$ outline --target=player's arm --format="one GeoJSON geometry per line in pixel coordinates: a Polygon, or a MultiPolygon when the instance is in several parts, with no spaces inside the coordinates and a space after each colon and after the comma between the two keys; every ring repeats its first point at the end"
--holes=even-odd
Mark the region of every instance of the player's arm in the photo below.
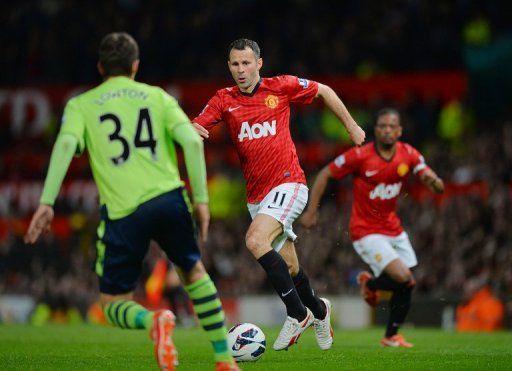
{"type": "Polygon", "coordinates": [[[194,129],[188,122],[175,126],[171,133],[173,138],[179,143],[183,150],[186,167],[192,190],[192,194],[195,211],[199,220],[201,236],[202,240],[206,242],[210,217],[208,205],[208,195],[206,169],[204,154],[203,143],[201,138],[194,129]]]}
{"type": "Polygon", "coordinates": [[[27,232],[24,238],[25,243],[35,243],[43,232],[49,231],[54,215],[53,206],[58,194],[78,144],[78,140],[75,136],[65,133],[60,133],[54,145],[51,156],[48,172],[45,181],[42,194],[40,200],[40,204],[33,216],[27,232]]]}
{"type": "Polygon", "coordinates": [[[202,139],[192,125],[188,117],[180,107],[175,99],[161,89],[163,103],[166,110],[166,128],[171,137],[182,147],[183,152],[188,175],[191,184],[194,207],[199,224],[201,239],[206,242],[210,218],[208,203],[208,197],[206,171],[202,139]]]}
{"type": "Polygon", "coordinates": [[[412,162],[413,174],[419,177],[420,180],[431,192],[439,194],[444,192],[444,183],[430,167],[426,163],[424,158],[416,149],[411,146],[406,144],[406,147],[411,156],[412,162]]]}
{"type": "Polygon", "coordinates": [[[309,228],[316,224],[318,217],[318,209],[320,205],[320,202],[328,183],[331,178],[336,179],[340,179],[350,174],[355,173],[360,166],[363,159],[360,148],[359,147],[355,147],[337,157],[319,172],[311,190],[307,209],[303,214],[301,221],[302,225],[309,228]]]}
{"type": "Polygon", "coordinates": [[[175,127],[172,132],[173,138],[179,143],[183,150],[187,171],[190,181],[192,190],[193,202],[196,203],[208,203],[208,197],[206,173],[206,169],[203,144],[201,139],[192,126],[188,123],[184,123],[175,127]]]}
{"type": "Polygon", "coordinates": [[[309,228],[313,226],[317,223],[318,215],[318,208],[319,208],[321,199],[324,193],[330,178],[332,178],[332,174],[329,165],[327,165],[319,172],[316,178],[310,193],[307,210],[303,214],[301,219],[301,223],[304,227],[309,228]]]}
{"type": "Polygon", "coordinates": [[[342,101],[334,91],[333,89],[326,85],[318,83],[318,91],[316,97],[320,97],[328,108],[335,114],[345,127],[350,136],[351,140],[357,145],[363,144],[365,137],[365,132],[355,121],[350,114],[342,101]]]}
{"type": "Polygon", "coordinates": [[[222,102],[218,91],[217,94],[211,98],[205,107],[202,111],[197,117],[192,120],[192,124],[194,128],[200,136],[202,138],[209,138],[209,129],[210,129],[222,120],[222,102]]]}
{"type": "Polygon", "coordinates": [[[422,183],[434,193],[440,194],[444,192],[444,184],[443,180],[439,177],[437,175],[433,170],[427,167],[419,174],[419,178],[422,183]]]}

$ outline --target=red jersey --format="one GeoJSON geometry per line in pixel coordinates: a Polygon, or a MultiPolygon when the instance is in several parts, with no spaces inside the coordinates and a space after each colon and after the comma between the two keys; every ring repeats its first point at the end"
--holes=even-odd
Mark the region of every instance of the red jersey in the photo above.
{"type": "Polygon", "coordinates": [[[251,94],[244,93],[236,86],[218,90],[208,103],[202,112],[193,121],[208,129],[222,121],[227,123],[229,134],[236,148],[241,164],[247,187],[247,197],[249,203],[258,203],[269,193],[272,188],[284,183],[301,183],[306,184],[304,173],[300,166],[295,147],[290,134],[290,104],[294,103],[303,104],[310,104],[318,93],[318,83],[293,76],[286,75],[269,78],[262,78],[251,94]]]}
{"type": "Polygon", "coordinates": [[[339,179],[349,174],[353,174],[353,192],[354,196],[349,228],[352,240],[358,240],[369,234],[382,234],[390,236],[396,236],[403,232],[400,220],[396,213],[396,203],[404,182],[410,173],[419,174],[428,168],[422,155],[413,147],[403,142],[397,142],[395,155],[389,160],[382,158],[377,151],[374,143],[369,143],[359,148],[353,148],[338,157],[328,165],[334,178],[339,179]]]}

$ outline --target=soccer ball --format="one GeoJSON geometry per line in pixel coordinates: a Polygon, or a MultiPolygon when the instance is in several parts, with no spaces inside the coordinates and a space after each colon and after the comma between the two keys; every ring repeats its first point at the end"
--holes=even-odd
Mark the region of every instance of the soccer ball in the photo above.
{"type": "Polygon", "coordinates": [[[257,326],[250,323],[244,323],[233,326],[228,333],[228,345],[231,351],[232,356],[234,357],[236,361],[257,361],[264,354],[266,347],[266,342],[264,332],[257,326]]]}

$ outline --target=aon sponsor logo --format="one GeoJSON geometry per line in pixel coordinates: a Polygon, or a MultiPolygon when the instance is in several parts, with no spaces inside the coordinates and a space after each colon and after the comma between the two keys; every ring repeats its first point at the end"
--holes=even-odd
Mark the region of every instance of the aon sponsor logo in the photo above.
{"type": "Polygon", "coordinates": [[[257,139],[271,135],[273,136],[276,135],[276,120],[272,120],[270,123],[266,121],[262,123],[257,123],[250,125],[248,121],[243,122],[241,126],[239,135],[238,136],[239,142],[241,142],[245,139],[254,140],[252,139],[257,139]]]}
{"type": "Polygon", "coordinates": [[[388,200],[394,198],[398,196],[400,192],[402,184],[401,182],[393,184],[387,185],[383,183],[379,183],[370,193],[370,199],[375,200],[373,199],[379,198],[382,200],[388,200]]]}

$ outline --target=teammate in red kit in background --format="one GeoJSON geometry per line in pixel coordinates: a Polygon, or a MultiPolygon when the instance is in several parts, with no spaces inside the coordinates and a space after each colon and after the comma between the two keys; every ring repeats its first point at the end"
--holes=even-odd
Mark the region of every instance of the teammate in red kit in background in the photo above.
{"type": "Polygon", "coordinates": [[[229,133],[238,153],[247,187],[248,208],[253,220],[246,235],[246,246],[266,272],[272,284],[286,307],[288,316],[282,329],[273,346],[275,350],[285,349],[294,344],[305,329],[313,324],[317,341],[320,348],[325,350],[330,348],[333,342],[330,321],[330,302],[326,299],[317,297],[312,290],[307,276],[299,265],[294,245],[295,235],[291,225],[302,212],[307,202],[308,194],[305,177],[300,165],[290,133],[290,104],[310,104],[315,97],[320,97],[344,124],[354,143],[358,146],[364,142],[365,134],[353,119],[335,92],[326,85],[293,76],[280,76],[269,78],[260,78],[259,71],[262,66],[259,46],[252,40],[238,39],[229,46],[228,67],[237,86],[219,90],[210,100],[199,116],[192,120],[199,134],[207,138],[210,129],[222,121],[226,123],[229,133]]]}
{"type": "Polygon", "coordinates": [[[411,295],[415,282],[410,268],[417,265],[416,255],[396,213],[396,203],[404,182],[410,173],[417,175],[422,183],[435,193],[442,193],[444,189],[443,181],[426,165],[420,153],[410,145],[398,141],[402,133],[398,110],[386,108],[378,112],[375,128],[375,142],[347,151],[321,170],[313,186],[309,205],[300,222],[308,228],[316,224],[319,204],[329,178],[339,179],[349,174],[353,174],[353,188],[354,196],[349,229],[354,248],[361,257],[372,269],[374,276],[367,272],[361,272],[358,277],[362,295],[371,306],[376,306],[379,298],[377,290],[393,291],[390,303],[390,313],[385,335],[381,342],[382,346],[399,347],[413,347],[398,332],[399,326],[404,322],[411,304],[411,295]]]}

